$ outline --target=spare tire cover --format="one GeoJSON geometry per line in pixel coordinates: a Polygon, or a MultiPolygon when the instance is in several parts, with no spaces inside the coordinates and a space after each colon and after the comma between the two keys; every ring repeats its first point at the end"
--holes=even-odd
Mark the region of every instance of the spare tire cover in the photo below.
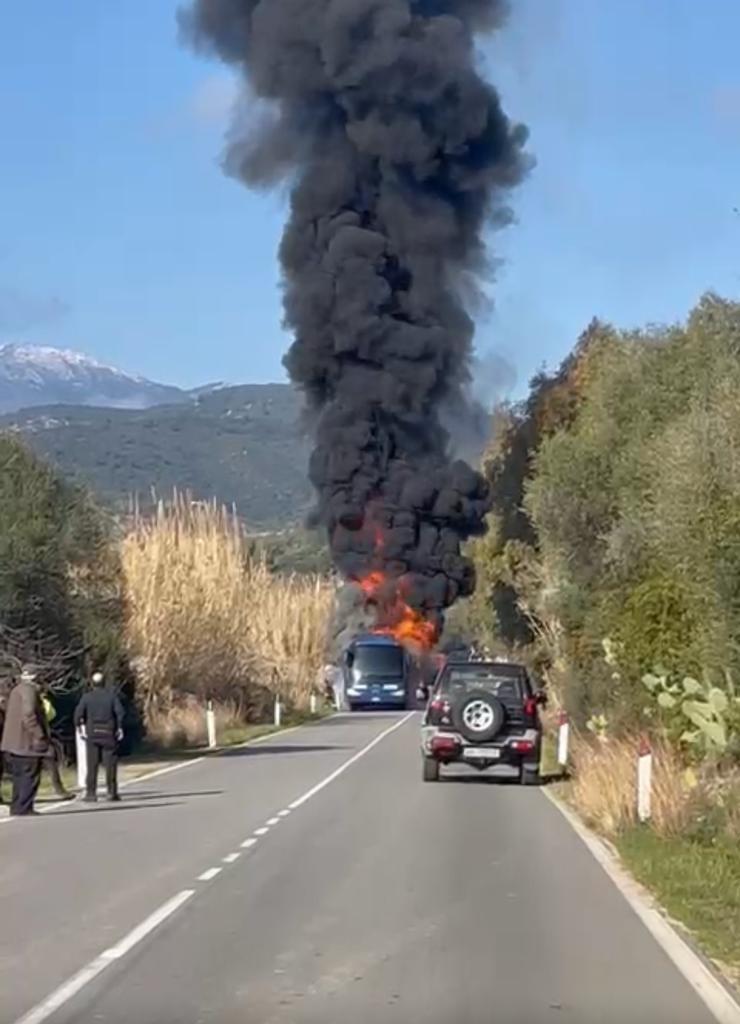
{"type": "Polygon", "coordinates": [[[454,704],[452,711],[453,722],[458,730],[465,739],[473,743],[484,743],[494,738],[503,726],[505,718],[505,709],[499,700],[486,690],[470,690],[454,704]]]}

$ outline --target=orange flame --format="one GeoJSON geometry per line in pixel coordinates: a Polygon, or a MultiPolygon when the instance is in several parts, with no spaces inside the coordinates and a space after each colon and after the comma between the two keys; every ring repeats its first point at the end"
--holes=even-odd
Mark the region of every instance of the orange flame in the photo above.
{"type": "Polygon", "coordinates": [[[422,650],[432,649],[438,638],[438,630],[436,624],[424,618],[422,614],[408,605],[401,595],[397,583],[390,599],[380,593],[389,581],[389,577],[381,571],[376,570],[357,581],[370,604],[378,604],[381,609],[382,620],[372,631],[377,634],[393,636],[399,643],[422,650]]]}

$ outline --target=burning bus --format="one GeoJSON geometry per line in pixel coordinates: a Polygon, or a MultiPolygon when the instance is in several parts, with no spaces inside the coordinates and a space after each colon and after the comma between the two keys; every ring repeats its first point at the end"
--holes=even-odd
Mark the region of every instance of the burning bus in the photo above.
{"type": "Polygon", "coordinates": [[[342,668],[344,676],[344,694],[351,711],[365,707],[405,708],[411,705],[415,696],[413,663],[410,653],[393,636],[377,633],[370,633],[356,637],[345,651],[342,668]]]}

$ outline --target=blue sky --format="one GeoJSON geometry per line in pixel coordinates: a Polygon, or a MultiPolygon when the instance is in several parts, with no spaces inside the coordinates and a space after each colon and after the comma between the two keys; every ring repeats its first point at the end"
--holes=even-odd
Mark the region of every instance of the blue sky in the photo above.
{"type": "MultiPolygon", "coordinates": [[[[222,175],[217,164],[233,90],[226,73],[178,46],[174,0],[5,1],[0,12],[0,342],[17,340],[78,348],[131,371],[187,386],[214,380],[263,381],[282,379],[281,355],[288,342],[280,328],[280,298],[275,253],[281,229],[285,196],[250,193],[222,175]]],[[[528,124],[537,167],[513,198],[518,222],[493,240],[493,252],[505,260],[490,290],[494,309],[478,323],[478,346],[513,363],[519,391],[538,367],[559,362],[593,314],[626,326],[681,318],[706,288],[737,298],[740,286],[740,138],[740,4],[731,0],[514,0],[510,26],[485,51],[486,63],[511,116],[528,124]]]]}

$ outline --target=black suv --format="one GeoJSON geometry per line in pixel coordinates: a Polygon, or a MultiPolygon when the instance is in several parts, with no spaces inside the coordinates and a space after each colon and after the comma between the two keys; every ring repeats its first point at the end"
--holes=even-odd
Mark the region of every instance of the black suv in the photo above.
{"type": "Polygon", "coordinates": [[[545,703],[545,693],[535,689],[526,668],[516,663],[493,661],[448,661],[438,675],[431,692],[422,724],[423,780],[430,782],[439,780],[441,764],[463,763],[481,770],[502,764],[518,768],[522,784],[538,784],[541,737],[539,706],[545,703]]]}

